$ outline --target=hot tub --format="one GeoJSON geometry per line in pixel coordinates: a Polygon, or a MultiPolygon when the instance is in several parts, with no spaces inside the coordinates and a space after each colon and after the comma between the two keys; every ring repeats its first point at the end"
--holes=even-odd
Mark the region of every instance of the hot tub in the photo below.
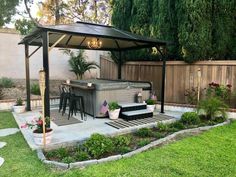
{"type": "Polygon", "coordinates": [[[116,101],[119,103],[133,103],[136,101],[136,97],[137,93],[141,92],[143,100],[149,99],[152,88],[152,84],[150,82],[140,81],[115,80],[97,79],[91,79],[89,80],[74,80],[70,81],[70,85],[73,91],[76,95],[79,95],[84,97],[85,107],[85,111],[86,113],[95,117],[104,117],[104,115],[100,113],[100,111],[101,107],[105,100],[109,103],[109,102],[116,101]]]}

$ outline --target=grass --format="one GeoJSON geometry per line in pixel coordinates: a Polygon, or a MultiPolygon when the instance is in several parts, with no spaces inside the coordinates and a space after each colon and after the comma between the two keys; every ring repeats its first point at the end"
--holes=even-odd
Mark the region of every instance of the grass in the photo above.
{"type": "MultiPolygon", "coordinates": [[[[38,176],[42,177],[53,176],[66,176],[70,177],[85,176],[140,176],[188,176],[186,177],[197,176],[205,177],[214,176],[227,176],[231,177],[236,176],[236,140],[235,136],[236,128],[236,122],[223,127],[215,128],[198,136],[193,137],[189,137],[174,143],[142,153],[130,158],[108,163],[92,166],[82,170],[76,169],[65,171],[57,171],[49,168],[38,160],[35,152],[30,150],[21,133],[19,133],[5,137],[0,137],[0,141],[4,141],[7,142],[7,146],[0,150],[0,156],[5,158],[6,161],[0,169],[0,176],[15,176],[19,177],[24,176],[38,176]]],[[[0,127],[2,128],[17,127],[15,122],[13,120],[11,113],[1,112],[0,115],[0,127]]]]}

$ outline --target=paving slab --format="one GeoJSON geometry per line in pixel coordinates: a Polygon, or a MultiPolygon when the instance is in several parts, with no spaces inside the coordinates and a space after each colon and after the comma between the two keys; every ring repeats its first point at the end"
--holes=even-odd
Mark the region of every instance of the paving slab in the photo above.
{"type": "Polygon", "coordinates": [[[4,145],[5,147],[7,143],[5,142],[0,142],[0,149],[4,147],[4,145]]]}
{"type": "Polygon", "coordinates": [[[4,137],[9,135],[14,134],[20,131],[18,128],[9,128],[5,129],[0,129],[0,137],[4,137]]]}
{"type": "Polygon", "coordinates": [[[5,158],[0,157],[0,168],[2,166],[5,160],[3,159],[5,158]]]}

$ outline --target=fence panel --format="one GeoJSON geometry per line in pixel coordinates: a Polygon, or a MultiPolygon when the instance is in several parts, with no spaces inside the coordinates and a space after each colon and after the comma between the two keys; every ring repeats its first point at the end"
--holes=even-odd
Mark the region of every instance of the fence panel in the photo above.
{"type": "MultiPolygon", "coordinates": [[[[185,90],[190,89],[193,87],[197,87],[198,81],[198,70],[201,69],[201,88],[202,90],[207,87],[210,82],[215,82],[226,85],[227,84],[232,84],[232,90],[236,90],[236,61],[223,61],[200,61],[193,64],[188,64],[182,61],[167,61],[166,66],[166,79],[165,98],[166,102],[173,103],[187,103],[186,97],[184,96],[185,90]]],[[[153,88],[156,92],[160,99],[160,95],[162,72],[162,62],[149,62],[145,61],[143,62],[126,62],[122,67],[122,79],[132,80],[149,81],[153,82],[153,88]]],[[[117,67],[115,63],[111,60],[101,57],[101,78],[112,79],[117,79],[117,67]]],[[[231,104],[235,107],[235,106],[232,100],[231,104]]]]}

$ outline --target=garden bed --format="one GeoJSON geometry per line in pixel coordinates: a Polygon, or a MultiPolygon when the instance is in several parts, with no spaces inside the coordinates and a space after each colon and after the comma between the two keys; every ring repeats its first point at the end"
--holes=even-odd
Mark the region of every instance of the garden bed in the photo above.
{"type": "Polygon", "coordinates": [[[207,130],[211,128],[216,126],[225,124],[223,119],[219,119],[212,121],[207,121],[204,119],[191,119],[189,122],[189,117],[187,120],[182,118],[181,120],[168,124],[163,124],[159,123],[156,127],[152,128],[143,128],[134,133],[124,135],[115,137],[107,137],[103,135],[98,134],[94,134],[87,140],[82,144],[78,144],[77,146],[71,147],[60,148],[55,150],[41,152],[40,158],[46,163],[55,165],[63,168],[67,168],[80,167],[89,165],[113,160],[117,160],[124,157],[129,157],[135,154],[139,153],[148,149],[162,144],[173,140],[177,140],[185,136],[197,134],[204,130],[207,130]]]}

